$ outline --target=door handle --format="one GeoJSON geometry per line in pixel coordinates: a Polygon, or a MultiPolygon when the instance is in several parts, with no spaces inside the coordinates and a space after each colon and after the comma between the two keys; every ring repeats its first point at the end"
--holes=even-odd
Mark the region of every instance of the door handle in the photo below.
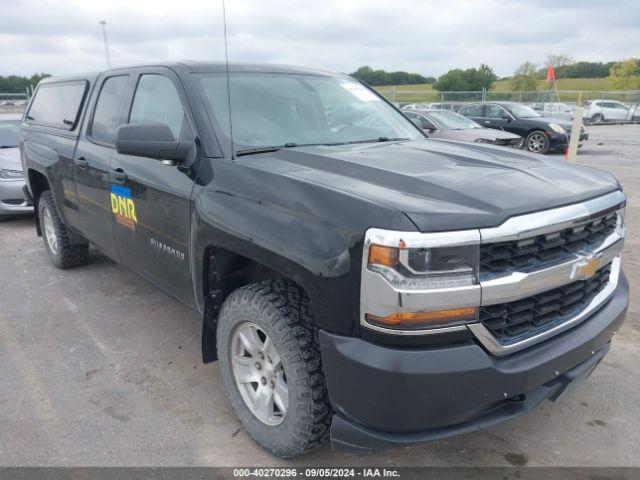
{"type": "Polygon", "coordinates": [[[490,124],[492,122],[487,120],[483,122],[486,124],[490,124]]]}
{"type": "Polygon", "coordinates": [[[80,169],[83,169],[87,167],[88,163],[88,162],[84,157],[80,157],[75,160],[75,162],[76,166],[80,169]]]}
{"type": "Polygon", "coordinates": [[[123,183],[127,181],[128,178],[126,172],[121,168],[115,168],[117,169],[112,169],[111,174],[115,182],[119,183],[123,183]]]}

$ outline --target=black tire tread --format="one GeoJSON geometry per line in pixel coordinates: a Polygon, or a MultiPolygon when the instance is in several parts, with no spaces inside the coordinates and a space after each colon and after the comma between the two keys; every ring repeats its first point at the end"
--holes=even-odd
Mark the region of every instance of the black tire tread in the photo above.
{"type": "MultiPolygon", "coordinates": [[[[77,244],[72,244],[66,226],[62,221],[58,213],[51,191],[47,190],[42,192],[39,198],[39,205],[42,205],[49,210],[52,218],[58,239],[57,255],[55,255],[46,247],[55,266],[62,269],[67,269],[85,265],[89,260],[89,243],[77,244]]],[[[42,216],[40,214],[41,227],[44,235],[44,226],[42,216]]],[[[46,245],[47,241],[45,236],[44,240],[46,245]]]]}
{"type": "Polygon", "coordinates": [[[305,421],[297,423],[293,432],[296,442],[295,448],[284,450],[273,449],[271,445],[267,445],[248,431],[254,440],[281,458],[291,458],[304,453],[321,444],[327,438],[332,417],[332,411],[322,370],[321,356],[319,348],[318,331],[314,324],[309,300],[305,292],[293,282],[286,280],[267,280],[240,288],[231,293],[222,307],[220,318],[224,317],[226,311],[238,304],[255,306],[262,315],[267,315],[275,320],[275,327],[285,340],[285,344],[289,346],[289,351],[280,354],[292,353],[295,359],[296,369],[307,384],[309,395],[295,399],[298,410],[304,411],[305,421]]]}

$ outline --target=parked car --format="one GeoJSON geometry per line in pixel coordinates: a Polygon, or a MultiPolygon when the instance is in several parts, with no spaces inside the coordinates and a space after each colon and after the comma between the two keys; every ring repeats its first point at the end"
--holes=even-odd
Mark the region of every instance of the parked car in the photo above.
{"type": "Polygon", "coordinates": [[[33,213],[33,206],[25,197],[23,190],[25,180],[18,147],[20,126],[22,114],[0,114],[0,221],[14,215],[33,213]]]}
{"type": "Polygon", "coordinates": [[[428,104],[428,108],[438,110],[445,110],[456,111],[462,106],[466,105],[466,102],[439,102],[433,103],[428,104]]]}
{"type": "Polygon", "coordinates": [[[548,102],[544,103],[536,103],[532,105],[532,108],[544,116],[551,118],[556,118],[569,121],[573,120],[575,110],[575,106],[560,102],[548,102]]]}
{"type": "Polygon", "coordinates": [[[438,102],[432,103],[416,103],[404,105],[400,110],[431,110],[435,109],[444,110],[449,110],[456,111],[460,107],[467,103],[461,102],[450,102],[446,103],[438,102]]]}
{"type": "Polygon", "coordinates": [[[430,103],[411,103],[413,104],[408,104],[404,105],[399,109],[403,110],[416,110],[429,108],[430,103]]]}
{"type": "Polygon", "coordinates": [[[591,123],[602,123],[610,121],[629,121],[633,120],[634,113],[632,108],[630,106],[618,101],[610,100],[592,100],[586,102],[583,117],[583,121],[591,123]]]}
{"type": "Polygon", "coordinates": [[[405,116],[419,124],[420,126],[430,138],[435,138],[455,140],[470,142],[483,143],[505,146],[519,147],[522,141],[521,137],[512,133],[500,130],[485,128],[472,120],[457,113],[447,110],[416,110],[404,112],[405,116]]]}
{"type": "MultiPolygon", "coordinates": [[[[348,76],[295,67],[197,62],[119,68],[96,74],[42,79],[24,117],[20,142],[30,194],[36,203],[36,230],[53,265],[65,269],[89,262],[89,243],[194,309],[202,318],[202,361],[218,361],[221,380],[232,407],[249,435],[275,455],[288,458],[304,453],[329,436],[336,447],[352,451],[366,451],[439,439],[503,422],[535,408],[544,399],[554,400],[586,378],[611,348],[611,338],[624,321],[630,291],[619,260],[623,248],[625,195],[616,179],[607,172],[490,145],[443,142],[425,138],[423,132],[374,91],[348,76]]],[[[200,413],[208,416],[219,406],[211,405],[200,413]]]]}
{"type": "MultiPolygon", "coordinates": [[[[571,122],[545,117],[530,107],[514,102],[486,102],[469,104],[461,108],[458,113],[468,117],[486,127],[504,130],[519,135],[524,138],[524,148],[535,153],[546,153],[553,150],[562,150],[567,149],[572,126],[571,122]]],[[[586,141],[589,135],[582,126],[579,141],[586,141]]]]}

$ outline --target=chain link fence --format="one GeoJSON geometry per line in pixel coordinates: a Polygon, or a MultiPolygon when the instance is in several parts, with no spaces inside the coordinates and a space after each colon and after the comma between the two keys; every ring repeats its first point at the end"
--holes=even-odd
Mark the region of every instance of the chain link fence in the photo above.
{"type": "Polygon", "coordinates": [[[21,112],[25,109],[29,99],[28,93],[4,93],[0,92],[0,113],[8,113],[21,112]]]}
{"type": "Polygon", "coordinates": [[[427,89],[406,89],[402,87],[380,87],[377,91],[393,102],[402,104],[411,103],[458,102],[493,101],[515,101],[524,103],[560,102],[576,104],[580,94],[583,101],[600,99],[605,100],[613,100],[625,103],[640,104],[640,90],[620,91],[583,91],[573,90],[501,91],[486,90],[476,91],[439,91],[427,89]]]}

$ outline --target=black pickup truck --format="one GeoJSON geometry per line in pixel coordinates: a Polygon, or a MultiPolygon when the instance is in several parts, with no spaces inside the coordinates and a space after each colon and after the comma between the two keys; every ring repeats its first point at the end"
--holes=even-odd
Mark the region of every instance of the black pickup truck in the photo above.
{"type": "Polygon", "coordinates": [[[114,69],[97,74],[47,79],[40,83],[22,121],[20,144],[29,197],[37,208],[36,227],[54,264],[62,269],[87,263],[90,244],[203,315],[202,350],[204,363],[218,360],[222,381],[235,412],[251,436],[277,456],[289,458],[309,450],[330,435],[334,445],[352,451],[367,451],[433,440],[494,425],[528,411],[546,399],[555,400],[586,378],[609,350],[612,336],[623,322],[628,302],[628,284],[619,264],[624,238],[625,197],[617,180],[607,173],[507,148],[425,138],[421,131],[374,91],[346,76],[301,68],[244,64],[179,63],[114,69]]]}

